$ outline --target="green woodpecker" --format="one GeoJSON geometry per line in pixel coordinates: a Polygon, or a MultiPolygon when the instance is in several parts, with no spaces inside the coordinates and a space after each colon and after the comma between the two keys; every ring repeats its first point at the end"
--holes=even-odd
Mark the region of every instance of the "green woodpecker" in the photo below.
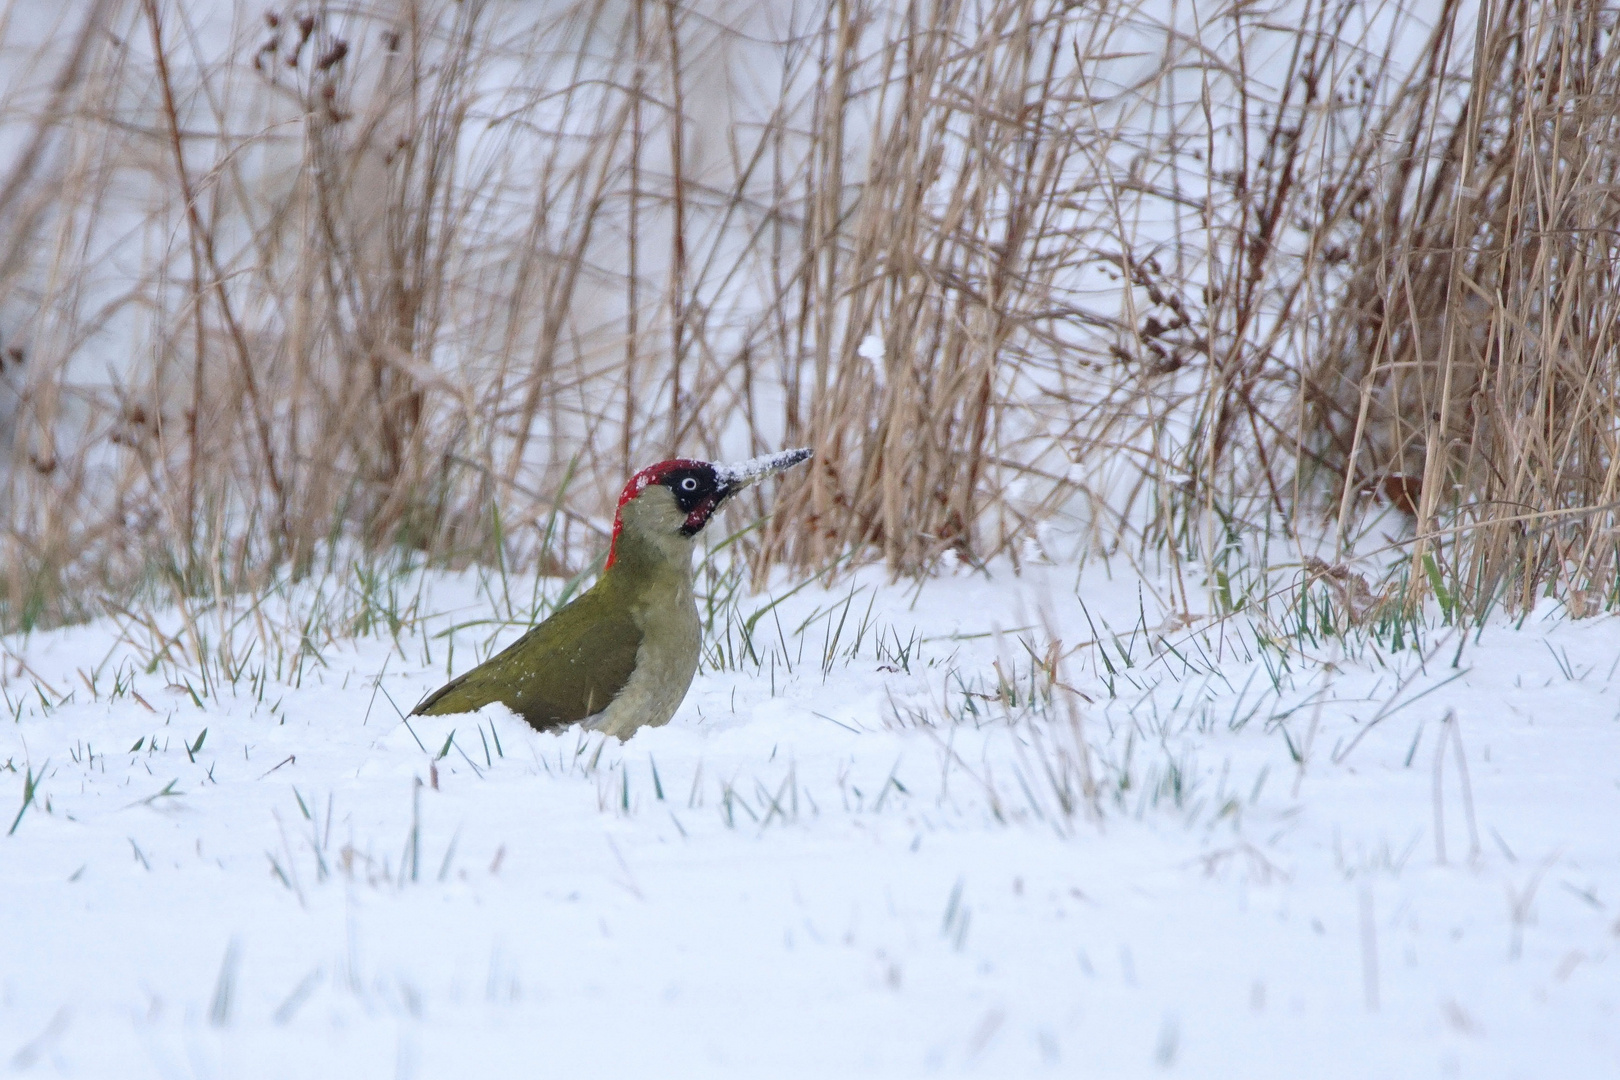
{"type": "Polygon", "coordinates": [[[491,702],[502,702],[542,732],[576,723],[625,739],[640,727],[666,724],[681,703],[697,670],[701,644],[701,627],[694,595],[692,557],[696,536],[728,498],[756,482],[791,467],[811,456],[810,449],[796,449],[731,465],[684,459],[668,460],[642,470],[630,479],[619,500],[603,574],[589,590],[536,626],[496,656],[460,676],[423,700],[413,714],[469,713],[491,702]]]}

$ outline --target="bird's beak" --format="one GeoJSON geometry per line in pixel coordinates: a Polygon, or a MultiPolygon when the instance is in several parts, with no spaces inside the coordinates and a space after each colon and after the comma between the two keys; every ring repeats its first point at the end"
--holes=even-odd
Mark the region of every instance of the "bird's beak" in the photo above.
{"type": "Polygon", "coordinates": [[[714,468],[722,499],[729,497],[764,479],[782,472],[812,457],[811,448],[796,448],[740,462],[727,464],[715,463],[714,468]]]}

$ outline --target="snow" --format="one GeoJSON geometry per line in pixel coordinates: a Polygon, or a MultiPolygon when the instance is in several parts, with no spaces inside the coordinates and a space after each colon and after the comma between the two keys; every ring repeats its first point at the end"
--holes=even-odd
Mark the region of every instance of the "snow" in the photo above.
{"type": "Polygon", "coordinates": [[[1179,620],[1154,599],[1155,576],[1097,562],[960,572],[916,585],[864,570],[822,586],[783,578],[718,610],[703,670],[672,724],[620,742],[579,732],[537,735],[509,714],[401,720],[415,699],[522,630],[500,599],[561,583],[413,572],[395,577],[385,617],[306,649],[277,631],[342,605],[320,582],[263,600],[126,617],[5,641],[0,787],[0,843],[0,1059],[22,1074],[78,1076],[825,1076],[1596,1077],[1620,1075],[1620,697],[1620,621],[1541,612],[1458,632],[1433,613],[1393,636],[1292,634],[1282,616],[1179,620]],[[1097,812],[1086,809],[1077,736],[1087,743],[1097,812]]]}
{"type": "Polygon", "coordinates": [[[774,454],[755,457],[741,462],[714,465],[717,480],[722,486],[740,488],[749,486],[758,481],[781,472],[811,457],[814,452],[809,447],[783,450],[774,454]]]}

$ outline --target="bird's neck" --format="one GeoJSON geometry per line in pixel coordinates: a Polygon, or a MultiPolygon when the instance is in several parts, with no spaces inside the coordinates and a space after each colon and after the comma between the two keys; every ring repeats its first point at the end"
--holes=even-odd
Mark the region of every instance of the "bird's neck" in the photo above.
{"type": "Polygon", "coordinates": [[[623,568],[626,576],[672,569],[690,579],[694,540],[679,531],[686,518],[670,493],[662,487],[652,487],[633,499],[621,502],[615,517],[611,546],[605,569],[611,571],[623,568]]]}
{"type": "Polygon", "coordinates": [[[693,542],[690,538],[642,529],[632,520],[617,522],[605,572],[619,578],[647,578],[672,575],[689,581],[693,575],[692,564],[693,542]]]}

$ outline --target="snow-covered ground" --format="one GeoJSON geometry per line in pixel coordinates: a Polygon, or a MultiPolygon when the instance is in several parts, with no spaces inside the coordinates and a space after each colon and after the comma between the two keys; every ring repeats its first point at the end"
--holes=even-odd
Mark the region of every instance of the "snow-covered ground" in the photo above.
{"type": "Polygon", "coordinates": [[[674,722],[620,744],[591,734],[536,735],[510,715],[402,720],[398,711],[516,628],[477,623],[533,581],[411,574],[344,608],[354,639],[327,638],[338,604],[313,585],[259,605],[107,621],[5,642],[6,714],[0,727],[0,956],[0,1062],[22,1074],[97,1077],[830,1076],[1614,1077],[1620,1068],[1620,620],[1497,619],[1465,635],[1431,621],[1402,641],[1281,635],[1241,616],[1177,629],[1133,571],[1030,565],[897,585],[873,571],[793,592],[754,622],[750,656],[741,628],[772,596],[744,596],[717,616],[713,652],[674,722]],[[284,627],[320,600],[329,616],[300,654],[284,627]]]}

